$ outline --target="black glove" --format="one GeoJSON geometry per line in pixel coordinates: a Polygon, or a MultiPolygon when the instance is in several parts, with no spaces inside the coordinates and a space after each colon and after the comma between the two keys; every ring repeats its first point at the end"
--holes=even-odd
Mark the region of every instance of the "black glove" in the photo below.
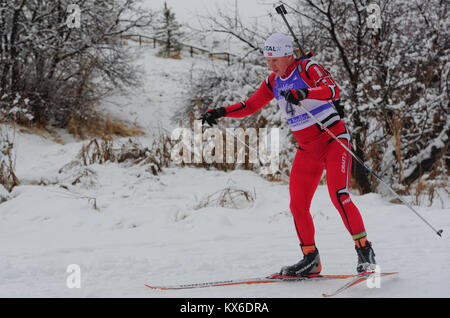
{"type": "Polygon", "coordinates": [[[281,91],[280,93],[289,103],[297,105],[299,104],[299,102],[307,98],[308,96],[308,89],[304,88],[302,89],[292,89],[288,91],[281,91]]]}
{"type": "Polygon", "coordinates": [[[206,122],[208,123],[211,128],[213,125],[217,125],[217,123],[216,119],[223,117],[226,115],[226,111],[224,107],[219,107],[221,108],[214,109],[210,109],[206,112],[204,113],[200,119],[202,120],[202,125],[206,122]]]}

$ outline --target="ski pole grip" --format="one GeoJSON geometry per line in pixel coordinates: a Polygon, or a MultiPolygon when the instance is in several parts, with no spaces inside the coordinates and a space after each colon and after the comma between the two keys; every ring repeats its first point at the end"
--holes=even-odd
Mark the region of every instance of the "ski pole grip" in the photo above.
{"type": "Polygon", "coordinates": [[[276,7],[275,8],[276,12],[279,14],[287,14],[287,12],[283,4],[280,5],[276,7]]]}

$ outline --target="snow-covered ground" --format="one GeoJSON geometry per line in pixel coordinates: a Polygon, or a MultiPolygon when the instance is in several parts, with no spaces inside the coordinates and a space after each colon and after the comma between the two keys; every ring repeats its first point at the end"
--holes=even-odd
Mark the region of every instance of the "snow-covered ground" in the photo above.
{"type": "MultiPolygon", "coordinates": [[[[294,263],[301,257],[297,238],[289,210],[288,185],[281,183],[271,183],[248,171],[226,172],[211,170],[175,167],[165,169],[156,177],[145,166],[113,163],[90,165],[88,174],[76,185],[71,185],[83,167],[67,168],[66,164],[74,160],[83,143],[64,136],[65,144],[56,143],[51,138],[18,132],[15,137],[16,173],[22,184],[13,190],[8,201],[0,203],[0,297],[222,297],[244,297],[285,298],[318,297],[339,287],[343,281],[329,281],[235,286],[174,291],[149,290],[144,283],[157,285],[214,281],[264,276],[279,270],[281,266],[294,263]],[[214,206],[197,207],[207,196],[229,187],[245,190],[255,196],[255,202],[245,204],[239,209],[214,206]],[[80,270],[80,288],[69,288],[75,273],[67,270],[75,263],[80,270]]],[[[363,284],[344,293],[339,297],[450,297],[450,198],[446,197],[430,207],[420,205],[415,207],[430,223],[445,230],[441,239],[404,206],[391,203],[377,194],[359,195],[353,194],[352,198],[361,211],[382,271],[400,271],[399,275],[382,279],[380,288],[369,289],[363,284]]],[[[182,83],[193,65],[211,62],[186,57],[181,60],[163,60],[155,57],[153,49],[145,48],[139,62],[145,77],[144,86],[133,91],[130,96],[111,96],[101,109],[106,113],[139,125],[150,134],[136,139],[145,146],[151,143],[151,132],[160,127],[170,130],[176,126],[169,121],[171,114],[182,106],[184,88],[182,83]]],[[[312,203],[311,211],[316,225],[316,242],[321,254],[323,273],[336,274],[354,273],[357,259],[352,241],[330,200],[325,186],[319,186],[312,203]]]]}

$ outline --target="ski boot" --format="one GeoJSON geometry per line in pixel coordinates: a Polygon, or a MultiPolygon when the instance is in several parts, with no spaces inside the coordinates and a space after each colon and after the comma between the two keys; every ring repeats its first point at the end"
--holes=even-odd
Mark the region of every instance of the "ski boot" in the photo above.
{"type": "Polygon", "coordinates": [[[315,245],[301,245],[301,248],[304,255],[303,259],[293,265],[289,266],[284,266],[280,271],[279,275],[287,277],[314,277],[319,275],[321,271],[321,263],[319,253],[315,245]]]}
{"type": "Polygon", "coordinates": [[[364,237],[363,238],[355,240],[355,248],[358,256],[357,271],[358,273],[362,273],[366,271],[374,271],[376,264],[375,258],[375,254],[372,248],[372,244],[364,237]]]}

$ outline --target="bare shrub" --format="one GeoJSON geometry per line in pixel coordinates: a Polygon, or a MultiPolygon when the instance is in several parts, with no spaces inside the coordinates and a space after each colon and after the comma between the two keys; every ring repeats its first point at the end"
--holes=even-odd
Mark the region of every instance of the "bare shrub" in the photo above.
{"type": "Polygon", "coordinates": [[[101,140],[100,142],[96,139],[92,139],[87,145],[83,145],[78,155],[78,157],[85,166],[97,163],[102,164],[108,161],[115,161],[115,155],[112,148],[112,142],[108,140],[101,140]]]}
{"type": "Polygon", "coordinates": [[[66,128],[68,132],[76,138],[83,140],[91,138],[100,138],[110,140],[115,136],[120,137],[129,137],[145,135],[145,132],[141,129],[137,127],[133,127],[115,119],[108,118],[103,118],[103,115],[98,114],[94,114],[85,119],[80,119],[75,117],[71,117],[66,128]]]}
{"type": "Polygon", "coordinates": [[[154,157],[157,161],[158,162],[160,167],[169,167],[171,160],[171,150],[174,144],[174,143],[170,138],[167,133],[163,133],[160,131],[159,135],[154,141],[151,147],[151,151],[154,155],[154,157]]]}
{"type": "Polygon", "coordinates": [[[256,199],[256,192],[252,193],[246,190],[240,189],[233,187],[228,187],[221,190],[215,192],[207,196],[195,205],[194,210],[196,210],[210,206],[230,208],[237,209],[242,209],[251,206],[256,199]]]}
{"type": "Polygon", "coordinates": [[[71,184],[74,185],[82,184],[85,188],[89,188],[93,186],[97,183],[97,174],[93,170],[86,167],[81,168],[78,173],[75,177],[71,184]]]}
{"type": "Polygon", "coordinates": [[[447,165],[445,164],[445,160],[442,159],[434,164],[430,173],[422,174],[420,176],[416,181],[405,188],[405,192],[411,195],[414,199],[413,203],[416,205],[420,205],[425,204],[429,206],[433,205],[433,203],[440,203],[442,208],[446,208],[445,204],[450,196],[450,189],[448,185],[449,176],[447,165]]]}
{"type": "Polygon", "coordinates": [[[15,158],[13,150],[14,148],[14,144],[7,132],[3,132],[3,130],[1,131],[0,142],[0,184],[10,193],[14,187],[20,184],[19,180],[15,174],[15,158]]]}
{"type": "Polygon", "coordinates": [[[160,174],[163,167],[168,167],[170,162],[170,143],[166,142],[169,138],[165,135],[161,135],[160,139],[156,139],[152,144],[151,148],[145,147],[137,141],[130,138],[123,142],[100,139],[102,140],[94,139],[83,145],[75,160],[69,163],[60,169],[60,173],[75,166],[79,165],[88,166],[94,164],[103,164],[107,162],[125,163],[123,164],[148,166],[149,171],[154,175],[160,174]]]}

